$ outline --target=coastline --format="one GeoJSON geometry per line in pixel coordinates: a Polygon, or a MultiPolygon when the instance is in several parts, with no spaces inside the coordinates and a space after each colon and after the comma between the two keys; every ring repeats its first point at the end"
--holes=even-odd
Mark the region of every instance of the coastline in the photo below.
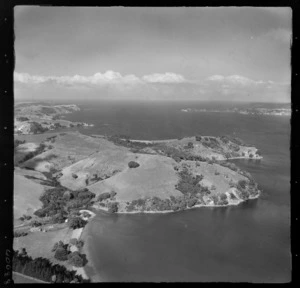
{"type": "MultiPolygon", "coordinates": [[[[86,212],[90,214],[90,218],[86,218],[82,217],[83,219],[88,221],[88,222],[85,227],[76,229],[73,230],[72,237],[70,238],[75,238],[78,240],[83,240],[84,244],[81,251],[82,253],[80,254],[85,254],[88,261],[88,263],[92,263],[91,258],[89,251],[88,243],[87,238],[88,240],[88,234],[87,230],[90,220],[92,220],[96,215],[95,213],[89,210],[83,209],[85,210],[80,210],[80,213],[86,212]]],[[[78,275],[82,276],[82,278],[91,280],[91,278],[89,277],[85,267],[77,267],[73,266],[72,268],[78,275]]],[[[78,251],[78,248],[72,245],[71,250],[72,252],[77,251],[78,251]]],[[[90,267],[93,267],[93,264],[89,264],[90,267]]]]}
{"type": "MultiPolygon", "coordinates": [[[[97,283],[106,282],[101,279],[101,275],[95,274],[95,266],[92,260],[92,254],[90,242],[92,235],[91,231],[89,231],[91,223],[96,214],[90,211],[93,215],[88,222],[85,227],[80,229],[80,233],[77,234],[78,238],[84,241],[84,245],[81,252],[86,255],[86,259],[88,260],[88,264],[87,264],[79,270],[75,266],[76,272],[83,277],[87,277],[84,279],[89,279],[93,283],[97,283]]],[[[261,194],[260,190],[256,196],[251,196],[246,200],[242,200],[240,199],[232,201],[226,205],[222,205],[208,204],[207,205],[199,204],[184,210],[176,211],[171,210],[165,211],[141,211],[121,212],[117,212],[113,214],[144,214],[142,213],[149,214],[164,214],[169,213],[180,212],[197,208],[206,207],[214,208],[215,207],[221,207],[236,206],[248,200],[258,199],[261,194]]],[[[108,213],[106,209],[100,208],[95,208],[96,210],[108,213]]],[[[89,211],[88,209],[84,211],[89,211]]]]}
{"type": "MultiPolygon", "coordinates": [[[[212,208],[217,207],[221,207],[236,206],[240,204],[249,200],[257,199],[261,195],[261,191],[259,190],[257,195],[255,196],[249,196],[249,198],[245,200],[240,199],[236,200],[232,200],[226,205],[206,204],[201,204],[195,205],[192,207],[187,207],[187,208],[183,210],[173,211],[175,210],[155,211],[127,211],[112,213],[115,214],[160,214],[173,213],[180,212],[197,208],[206,207],[210,207],[212,208]]],[[[96,207],[94,206],[95,209],[101,211],[108,213],[107,210],[107,208],[101,208],[97,206],[96,207]]]]}

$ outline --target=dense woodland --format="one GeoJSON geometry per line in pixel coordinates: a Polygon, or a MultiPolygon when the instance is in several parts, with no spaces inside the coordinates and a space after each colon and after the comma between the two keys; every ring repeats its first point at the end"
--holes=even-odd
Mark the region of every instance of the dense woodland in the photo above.
{"type": "Polygon", "coordinates": [[[53,265],[48,259],[40,257],[34,259],[28,256],[26,250],[23,248],[21,252],[17,251],[14,251],[13,260],[13,271],[18,272],[31,277],[39,279],[46,282],[51,282],[54,274],[56,279],[55,283],[87,283],[91,281],[83,279],[80,275],[76,275],[76,271],[69,271],[63,266],[57,264],[53,265]]]}

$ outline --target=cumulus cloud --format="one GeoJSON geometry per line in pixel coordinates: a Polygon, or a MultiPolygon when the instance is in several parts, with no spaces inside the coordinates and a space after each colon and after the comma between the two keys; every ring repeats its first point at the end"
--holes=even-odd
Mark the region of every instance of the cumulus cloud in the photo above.
{"type": "Polygon", "coordinates": [[[47,82],[54,82],[58,84],[65,85],[71,85],[90,84],[99,85],[112,83],[113,84],[119,83],[124,84],[132,84],[141,82],[139,78],[132,74],[123,76],[120,73],[112,71],[107,71],[104,73],[96,73],[91,76],[73,75],[75,76],[42,76],[30,75],[26,73],[19,73],[15,72],[14,77],[15,81],[26,84],[39,84],[47,82]]]}
{"type": "Polygon", "coordinates": [[[214,75],[207,78],[208,81],[212,81],[222,83],[220,82],[233,85],[236,85],[248,86],[252,85],[264,84],[268,82],[266,82],[259,80],[260,81],[256,81],[240,75],[234,75],[226,76],[218,75],[214,75]]]}
{"type": "Polygon", "coordinates": [[[168,72],[163,74],[156,73],[148,75],[143,76],[142,79],[147,82],[152,83],[183,83],[188,81],[182,75],[168,72]]]}
{"type": "Polygon", "coordinates": [[[162,83],[171,84],[182,83],[189,82],[182,75],[168,72],[162,74],[156,73],[144,76],[140,78],[133,74],[123,75],[122,76],[119,72],[115,72],[110,70],[103,73],[96,73],[91,76],[73,75],[75,76],[42,76],[30,75],[27,73],[21,73],[15,72],[14,77],[15,81],[20,83],[27,84],[32,84],[55,83],[61,85],[67,86],[90,85],[101,85],[118,84],[122,84],[126,86],[131,85],[153,83],[162,83]]]}

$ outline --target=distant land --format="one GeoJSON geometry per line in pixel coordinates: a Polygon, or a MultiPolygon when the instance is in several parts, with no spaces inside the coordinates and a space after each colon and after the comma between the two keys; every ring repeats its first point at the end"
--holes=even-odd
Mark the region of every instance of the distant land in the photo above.
{"type": "Polygon", "coordinates": [[[14,133],[19,134],[35,134],[42,133],[60,128],[69,128],[85,126],[86,127],[94,125],[81,122],[72,122],[62,119],[64,114],[72,113],[72,112],[81,110],[78,106],[73,104],[69,105],[53,105],[51,106],[43,104],[37,103],[28,102],[24,103],[20,103],[15,106],[14,133]]]}
{"type": "Polygon", "coordinates": [[[245,109],[241,108],[221,109],[197,109],[189,108],[181,109],[182,112],[196,112],[225,113],[236,113],[250,115],[263,115],[284,116],[290,116],[291,114],[291,108],[266,108],[258,107],[256,108],[249,108],[245,109]]]}

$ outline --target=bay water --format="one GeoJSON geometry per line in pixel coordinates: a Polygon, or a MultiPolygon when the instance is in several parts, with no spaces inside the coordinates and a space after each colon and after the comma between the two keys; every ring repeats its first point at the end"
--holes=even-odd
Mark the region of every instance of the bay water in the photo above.
{"type": "Polygon", "coordinates": [[[239,137],[246,142],[260,149],[264,158],[260,161],[250,160],[234,160],[239,167],[251,173],[263,191],[260,198],[243,203],[237,206],[225,207],[203,207],[175,213],[159,214],[109,215],[101,212],[87,225],[88,241],[87,245],[94,266],[87,265],[87,272],[94,280],[108,281],[171,282],[176,281],[217,282],[221,281],[232,282],[279,283],[291,281],[290,225],[290,117],[282,116],[245,115],[234,113],[184,112],[180,109],[193,108],[237,107],[248,104],[233,103],[227,104],[223,103],[147,102],[108,102],[78,103],[82,110],[69,115],[66,119],[73,121],[81,121],[94,124],[94,127],[79,129],[84,134],[99,134],[104,135],[125,134],[134,139],[156,140],[177,138],[199,134],[215,136],[228,135],[239,137]]]}

